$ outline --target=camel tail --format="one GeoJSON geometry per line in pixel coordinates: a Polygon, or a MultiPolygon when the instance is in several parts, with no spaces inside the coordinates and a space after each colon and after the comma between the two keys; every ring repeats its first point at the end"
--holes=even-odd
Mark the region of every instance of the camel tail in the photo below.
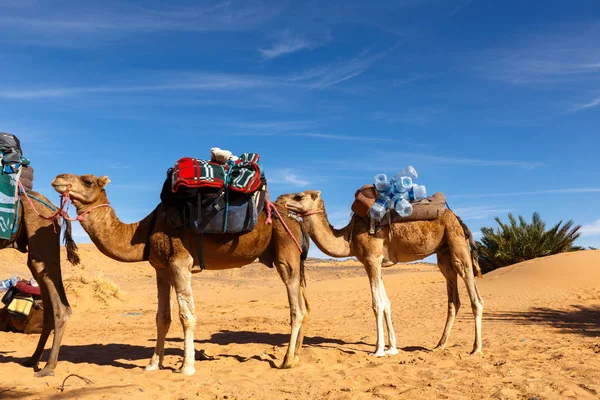
{"type": "Polygon", "coordinates": [[[459,222],[469,243],[473,269],[475,276],[480,277],[482,276],[481,269],[478,261],[479,255],[476,243],[470,230],[466,224],[462,220],[460,217],[453,213],[459,222]]]}
{"type": "Polygon", "coordinates": [[[305,262],[308,256],[308,252],[310,244],[310,239],[303,222],[300,222],[301,232],[301,245],[302,251],[300,257],[300,273],[301,283],[302,287],[306,287],[305,268],[305,262]]]}
{"type": "Polygon", "coordinates": [[[67,258],[72,265],[78,265],[80,262],[80,258],[78,254],[78,248],[72,236],[72,226],[71,221],[67,220],[68,219],[63,219],[64,238],[64,243],[66,248],[67,258]]]}

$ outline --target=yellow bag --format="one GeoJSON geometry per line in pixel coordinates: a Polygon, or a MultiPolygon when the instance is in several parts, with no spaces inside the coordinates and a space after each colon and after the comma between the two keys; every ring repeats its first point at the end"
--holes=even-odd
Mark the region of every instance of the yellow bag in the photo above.
{"type": "Polygon", "coordinates": [[[26,317],[30,314],[34,301],[32,297],[27,295],[22,295],[18,294],[11,302],[8,307],[8,312],[12,315],[18,317],[26,317]]]}

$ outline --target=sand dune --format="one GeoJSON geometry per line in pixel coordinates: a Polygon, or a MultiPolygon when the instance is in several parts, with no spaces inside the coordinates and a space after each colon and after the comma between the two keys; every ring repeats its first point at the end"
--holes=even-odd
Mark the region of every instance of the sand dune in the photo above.
{"type": "MultiPolygon", "coordinates": [[[[366,354],[374,348],[375,329],[367,278],[361,266],[353,262],[335,263],[311,262],[307,268],[308,294],[312,309],[301,366],[289,371],[272,368],[282,360],[289,332],[287,300],[284,288],[276,272],[258,264],[235,270],[199,273],[193,279],[198,321],[196,330],[197,374],[189,378],[172,373],[182,356],[182,331],[177,318],[177,306],[173,305],[174,319],[168,337],[164,371],[145,372],[142,367],[148,363],[154,346],[156,305],[153,269],[146,263],[120,264],[100,255],[94,247],[86,244],[81,247],[82,267],[63,265],[68,294],[73,308],[55,377],[34,379],[32,370],[18,364],[33,352],[38,337],[0,332],[0,398],[80,398],[237,399],[394,399],[398,398],[505,399],[532,399],[599,398],[600,388],[600,251],[589,251],[565,254],[529,261],[489,273],[479,283],[485,302],[482,356],[469,356],[474,333],[473,320],[467,295],[461,283],[461,298],[463,303],[446,352],[429,352],[441,335],[446,313],[446,290],[443,276],[431,265],[402,265],[384,270],[384,279],[391,304],[401,353],[394,357],[374,358],[366,354]],[[66,382],[64,394],[57,389],[66,376],[74,372],[93,381],[88,385],[74,376],[66,382]]],[[[29,278],[25,256],[12,250],[1,250],[0,277],[12,276],[13,271],[29,278]]]]}

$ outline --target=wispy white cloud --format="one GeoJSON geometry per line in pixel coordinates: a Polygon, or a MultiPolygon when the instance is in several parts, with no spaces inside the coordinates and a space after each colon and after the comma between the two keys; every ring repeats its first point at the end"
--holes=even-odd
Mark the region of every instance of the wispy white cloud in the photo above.
{"type": "Polygon", "coordinates": [[[206,73],[204,74],[189,74],[185,76],[177,75],[169,77],[162,77],[169,83],[159,84],[136,84],[93,86],[83,86],[52,88],[24,88],[0,89],[0,98],[19,99],[28,99],[77,96],[84,94],[161,92],[165,91],[236,90],[250,89],[258,87],[267,87],[275,84],[275,81],[259,76],[248,76],[229,74],[222,74],[206,73]]]}
{"type": "Polygon", "coordinates": [[[283,138],[300,137],[335,140],[351,141],[384,142],[400,142],[400,140],[389,138],[365,136],[356,136],[324,133],[302,132],[297,132],[287,133],[280,131],[274,130],[269,132],[244,132],[232,133],[232,135],[239,136],[265,136],[283,138]]]}
{"type": "Polygon", "coordinates": [[[456,6],[454,10],[450,13],[450,16],[453,16],[457,14],[463,9],[469,6],[474,0],[468,0],[464,1],[460,4],[456,6]]]}
{"type": "Polygon", "coordinates": [[[175,91],[230,91],[260,88],[264,90],[269,89],[282,89],[319,90],[326,89],[355,77],[361,74],[371,67],[373,63],[388,54],[391,49],[386,52],[373,55],[365,52],[346,63],[332,64],[309,70],[298,76],[271,76],[232,74],[207,72],[185,73],[156,73],[145,76],[143,81],[114,84],[107,83],[103,85],[93,86],[26,87],[0,87],[0,98],[17,99],[22,100],[78,96],[86,94],[143,93],[152,92],[175,91]],[[160,84],[155,81],[165,82],[160,84]]]}
{"type": "Polygon", "coordinates": [[[600,219],[593,222],[594,223],[587,224],[582,226],[579,232],[584,236],[600,236],[600,219]]]}
{"type": "Polygon", "coordinates": [[[497,216],[500,214],[511,212],[512,210],[508,208],[504,208],[496,206],[478,206],[474,207],[463,207],[455,208],[452,210],[464,220],[473,220],[484,219],[497,216]]]}
{"type": "Polygon", "coordinates": [[[482,77],[499,80],[517,85],[564,84],[572,84],[576,82],[589,82],[589,78],[600,78],[600,55],[597,44],[600,40],[600,31],[597,26],[579,26],[560,35],[549,35],[526,38],[521,38],[516,42],[524,44],[516,48],[486,52],[476,64],[476,69],[482,77]]]}
{"type": "Polygon", "coordinates": [[[392,142],[397,141],[394,139],[377,137],[365,136],[360,136],[340,135],[336,134],[316,133],[295,133],[290,136],[296,136],[317,138],[326,139],[338,140],[359,141],[387,142],[392,142]]]}
{"type": "Polygon", "coordinates": [[[574,109],[577,111],[578,110],[582,110],[592,108],[599,106],[600,106],[600,97],[597,98],[591,101],[578,106],[574,109]]]}
{"type": "Polygon", "coordinates": [[[552,194],[573,194],[596,193],[600,193],[600,188],[566,188],[564,189],[555,189],[536,191],[515,192],[497,193],[492,193],[484,194],[486,193],[464,194],[460,194],[452,195],[453,198],[483,198],[506,197],[517,197],[533,195],[552,194]]]}
{"type": "Polygon", "coordinates": [[[361,75],[371,68],[376,62],[384,58],[397,48],[397,44],[387,50],[379,53],[375,53],[365,50],[352,59],[337,63],[330,64],[308,70],[298,75],[286,78],[285,80],[311,89],[322,90],[357,77],[361,75]]]}
{"type": "Polygon", "coordinates": [[[205,2],[200,5],[178,7],[165,3],[159,7],[146,4],[142,6],[129,2],[114,0],[97,3],[68,0],[59,4],[52,2],[28,2],[29,6],[16,7],[10,3],[0,3],[0,25],[4,32],[0,40],[27,42],[48,45],[73,45],[84,42],[90,43],[89,39],[100,37],[105,41],[108,35],[120,34],[124,36],[132,32],[147,33],[162,31],[237,31],[249,29],[259,25],[277,15],[281,10],[280,6],[265,3],[261,1],[239,0],[220,0],[205,2]]]}
{"type": "Polygon", "coordinates": [[[271,46],[267,48],[258,49],[264,58],[268,59],[272,59],[304,50],[311,50],[325,45],[330,42],[332,38],[329,33],[326,34],[324,39],[318,41],[316,40],[310,40],[301,35],[292,33],[288,30],[281,33],[279,39],[271,46]]]}
{"type": "Polygon", "coordinates": [[[543,166],[544,164],[540,162],[517,161],[511,160],[490,160],[466,158],[450,157],[429,155],[406,153],[396,153],[403,156],[408,156],[419,159],[429,161],[434,164],[465,165],[484,167],[513,167],[527,169],[534,169],[543,166]]]}
{"type": "Polygon", "coordinates": [[[318,125],[316,121],[271,121],[267,122],[237,122],[231,123],[228,125],[238,128],[246,129],[251,130],[262,130],[285,131],[292,131],[308,129],[313,128],[318,125]]]}
{"type": "Polygon", "coordinates": [[[291,169],[269,169],[268,174],[268,184],[275,184],[284,186],[299,187],[305,187],[309,185],[310,181],[305,178],[298,175],[291,169]]]}
{"type": "Polygon", "coordinates": [[[431,123],[440,117],[443,113],[443,111],[439,109],[427,108],[421,108],[419,109],[410,109],[399,112],[377,111],[373,112],[371,116],[374,120],[392,124],[406,124],[418,126],[424,126],[431,123]]]}

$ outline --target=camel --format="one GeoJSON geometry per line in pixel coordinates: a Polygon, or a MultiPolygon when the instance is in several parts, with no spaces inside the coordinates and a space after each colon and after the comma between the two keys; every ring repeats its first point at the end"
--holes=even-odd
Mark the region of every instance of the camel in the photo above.
{"type": "MultiPolygon", "coordinates": [[[[20,193],[20,204],[17,211],[18,219],[17,231],[10,240],[0,240],[0,249],[12,247],[29,254],[27,264],[33,276],[39,284],[43,303],[43,322],[42,331],[33,355],[22,364],[36,369],[50,334],[54,329],[54,334],[52,346],[46,365],[34,375],[38,377],[53,376],[62,340],[71,311],[65,292],[62,279],[60,259],[60,226],[57,219],[48,220],[42,217],[49,218],[54,215],[57,208],[45,197],[39,193],[30,191],[28,195],[35,199],[30,204],[25,194],[20,193]],[[43,216],[39,217],[38,212],[43,216]]],[[[76,252],[77,248],[72,239],[70,222],[65,220],[65,242],[69,261],[75,265],[79,263],[79,258],[76,252]]]]}
{"type": "MultiPolygon", "coordinates": [[[[113,208],[109,206],[105,187],[110,181],[107,176],[81,175],[63,174],[57,176],[51,184],[60,193],[68,193],[78,215],[82,226],[99,250],[108,257],[123,262],[148,261],[155,268],[157,276],[158,308],[156,316],[157,336],[155,351],[145,370],[149,371],[163,368],[164,348],[165,339],[171,323],[170,296],[170,286],[174,287],[179,308],[179,318],[184,330],[184,356],[182,366],[177,372],[189,375],[195,374],[194,357],[194,332],[196,323],[195,308],[191,284],[192,272],[198,272],[200,247],[196,235],[189,230],[177,227],[173,222],[181,217],[174,207],[160,203],[149,215],[139,222],[125,224],[118,219],[113,208]]],[[[208,271],[242,267],[251,263],[258,258],[269,267],[275,266],[286,286],[290,308],[291,332],[289,345],[281,368],[290,368],[300,361],[299,356],[304,336],[305,324],[308,319],[309,305],[305,294],[304,263],[308,249],[309,240],[302,230],[301,224],[286,216],[268,224],[268,205],[260,215],[256,226],[252,231],[239,234],[204,235],[203,246],[205,267],[208,271]],[[284,223],[289,227],[292,238],[285,229],[284,223]],[[303,242],[302,251],[297,247],[303,242]]],[[[284,210],[282,205],[276,200],[274,207],[284,210]]]]}
{"type": "Polygon", "coordinates": [[[376,318],[377,339],[375,352],[370,354],[380,357],[398,353],[391,314],[391,305],[386,293],[382,277],[382,267],[388,267],[399,262],[409,262],[419,260],[433,254],[437,254],[437,264],[446,280],[448,303],[447,317],[442,336],[435,349],[445,349],[451,329],[460,306],[457,282],[457,274],[464,280],[471,302],[472,309],[475,319],[475,337],[472,354],[481,353],[481,326],[483,307],[483,301],[476,286],[475,275],[481,275],[475,252],[470,250],[475,244],[470,231],[452,211],[446,210],[436,220],[392,223],[390,227],[386,226],[374,235],[369,234],[369,220],[354,215],[350,223],[342,229],[335,229],[329,224],[320,191],[306,191],[299,193],[280,196],[281,201],[285,203],[288,210],[303,218],[308,234],[320,250],[331,257],[356,257],[365,267],[371,286],[373,310],[376,318]],[[385,347],[383,322],[385,317],[388,333],[388,347],[385,347]]]}

